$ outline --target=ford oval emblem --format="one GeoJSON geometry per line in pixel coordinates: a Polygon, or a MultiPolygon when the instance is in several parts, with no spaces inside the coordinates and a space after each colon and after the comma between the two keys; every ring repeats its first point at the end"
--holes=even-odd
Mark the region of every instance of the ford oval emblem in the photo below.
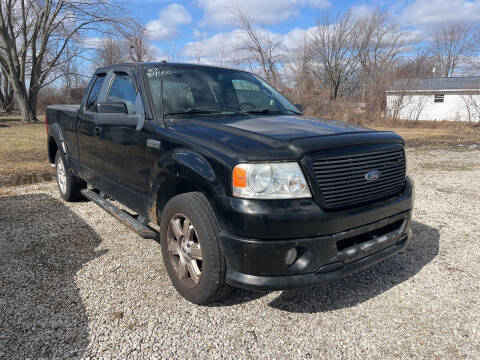
{"type": "Polygon", "coordinates": [[[372,171],[368,171],[365,175],[365,179],[370,182],[371,181],[375,181],[379,179],[380,175],[380,171],[376,170],[370,170],[372,171]]]}

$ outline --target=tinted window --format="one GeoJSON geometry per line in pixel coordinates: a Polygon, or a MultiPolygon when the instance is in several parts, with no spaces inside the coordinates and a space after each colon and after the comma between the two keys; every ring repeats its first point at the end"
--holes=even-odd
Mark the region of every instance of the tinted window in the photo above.
{"type": "Polygon", "coordinates": [[[96,111],[95,106],[98,100],[98,95],[101,88],[106,75],[107,74],[99,74],[95,76],[95,79],[90,91],[90,93],[86,103],[86,110],[91,111],[96,111]]]}
{"type": "Polygon", "coordinates": [[[218,113],[225,114],[234,114],[238,112],[257,112],[266,110],[270,113],[297,113],[298,111],[289,101],[267,83],[257,76],[246,72],[227,69],[202,67],[188,68],[175,67],[169,68],[152,67],[145,69],[145,73],[155,106],[160,111],[163,97],[163,114],[197,113],[201,110],[205,110],[204,114],[210,115],[218,113]],[[163,92],[160,90],[163,82],[163,92]],[[191,110],[199,110],[195,113],[191,110]]]}
{"type": "Polygon", "coordinates": [[[116,73],[113,81],[109,91],[107,95],[106,100],[108,102],[122,101],[126,103],[128,110],[129,114],[134,112],[135,103],[137,98],[137,94],[135,86],[131,78],[128,74],[122,73],[116,73]]]}
{"type": "Polygon", "coordinates": [[[169,79],[164,81],[163,87],[164,89],[164,94],[168,94],[168,96],[165,96],[163,100],[164,109],[165,113],[169,113],[179,111],[193,107],[195,105],[193,97],[192,90],[189,84],[185,82],[179,81],[173,81],[169,79]]]}
{"type": "Polygon", "coordinates": [[[251,81],[245,80],[239,80],[235,79],[231,81],[236,92],[239,103],[245,106],[253,106],[254,108],[271,109],[276,109],[276,103],[272,97],[267,96],[268,90],[263,90],[256,84],[251,81]]]}

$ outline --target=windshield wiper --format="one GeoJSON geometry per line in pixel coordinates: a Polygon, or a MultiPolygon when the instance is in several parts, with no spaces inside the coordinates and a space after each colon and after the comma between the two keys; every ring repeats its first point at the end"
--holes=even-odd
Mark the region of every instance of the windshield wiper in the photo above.
{"type": "Polygon", "coordinates": [[[247,111],[246,112],[246,113],[251,114],[267,114],[280,113],[283,111],[288,111],[292,113],[297,115],[301,115],[302,114],[286,108],[278,109],[270,109],[264,108],[266,109],[258,109],[247,111]]]}
{"type": "Polygon", "coordinates": [[[252,110],[246,111],[246,113],[251,114],[266,114],[275,112],[279,112],[278,110],[262,109],[254,109],[256,110],[252,110]]]}
{"type": "Polygon", "coordinates": [[[183,111],[165,113],[164,116],[173,115],[197,114],[216,114],[231,113],[237,115],[247,115],[247,113],[241,111],[235,110],[229,108],[211,109],[205,109],[191,108],[183,111]]]}
{"type": "Polygon", "coordinates": [[[218,111],[216,110],[205,109],[189,108],[191,109],[186,109],[183,111],[173,112],[165,113],[164,116],[172,115],[176,115],[195,114],[207,114],[218,113],[218,111]]]}

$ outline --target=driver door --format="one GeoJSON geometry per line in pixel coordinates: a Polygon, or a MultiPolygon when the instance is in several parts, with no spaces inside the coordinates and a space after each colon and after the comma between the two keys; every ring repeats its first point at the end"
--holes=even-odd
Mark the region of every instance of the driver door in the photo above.
{"type": "Polygon", "coordinates": [[[108,189],[99,189],[136,211],[143,213],[145,209],[145,189],[147,169],[145,155],[145,145],[147,136],[141,129],[145,114],[142,100],[133,75],[123,71],[114,71],[111,75],[108,87],[105,96],[105,103],[124,103],[126,108],[126,113],[107,113],[101,112],[97,113],[95,131],[97,138],[98,157],[102,167],[96,170],[109,184],[108,189]]]}

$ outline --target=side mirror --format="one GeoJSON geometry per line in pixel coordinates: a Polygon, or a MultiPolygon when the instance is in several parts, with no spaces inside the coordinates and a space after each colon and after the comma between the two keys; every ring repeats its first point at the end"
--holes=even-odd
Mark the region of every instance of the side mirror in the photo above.
{"type": "Polygon", "coordinates": [[[97,112],[100,113],[111,113],[124,114],[128,114],[128,110],[126,104],[123,102],[101,102],[97,104],[97,112]]]}
{"type": "Polygon", "coordinates": [[[297,109],[302,113],[303,113],[303,105],[301,104],[294,104],[297,109]]]}

